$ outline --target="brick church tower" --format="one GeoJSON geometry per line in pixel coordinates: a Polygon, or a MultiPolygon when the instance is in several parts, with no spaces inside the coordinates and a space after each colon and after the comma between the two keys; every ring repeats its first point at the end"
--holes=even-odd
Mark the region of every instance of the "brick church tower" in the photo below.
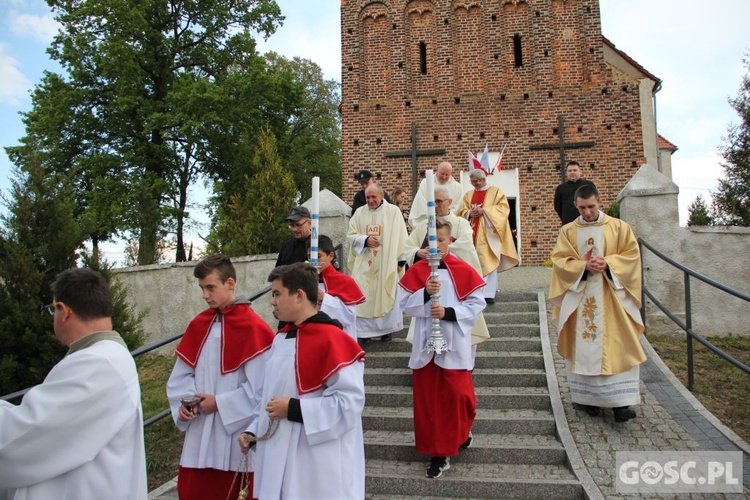
{"type": "Polygon", "coordinates": [[[496,159],[504,145],[503,169],[489,177],[507,193],[512,208],[511,219],[524,265],[539,265],[550,255],[560,224],[552,205],[555,187],[562,181],[561,161],[576,159],[582,166],[584,176],[598,184],[606,208],[642,163],[659,164],[653,96],[662,83],[602,36],[598,0],[342,0],[342,174],[344,199],[349,202],[359,188],[353,176],[363,168],[373,172],[387,192],[399,185],[411,194],[427,170],[445,159],[453,164],[455,177],[468,168],[468,151],[481,152],[487,144],[496,159]]]}

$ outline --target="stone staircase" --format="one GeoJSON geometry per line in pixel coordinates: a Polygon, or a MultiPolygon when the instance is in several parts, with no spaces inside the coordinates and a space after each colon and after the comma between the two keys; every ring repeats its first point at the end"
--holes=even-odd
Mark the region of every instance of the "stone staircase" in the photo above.
{"type": "Polygon", "coordinates": [[[496,303],[484,311],[492,339],[479,346],[473,378],[477,397],[477,415],[473,429],[474,441],[472,447],[451,459],[451,468],[439,479],[429,479],[424,476],[429,457],[418,454],[414,448],[411,383],[411,373],[407,365],[411,345],[405,339],[405,332],[388,343],[373,341],[366,345],[366,403],[363,420],[366,455],[366,490],[368,499],[419,498],[584,498],[584,490],[569,466],[565,450],[559,439],[547,384],[540,333],[539,310],[536,293],[508,293],[499,295],[496,303]]]}

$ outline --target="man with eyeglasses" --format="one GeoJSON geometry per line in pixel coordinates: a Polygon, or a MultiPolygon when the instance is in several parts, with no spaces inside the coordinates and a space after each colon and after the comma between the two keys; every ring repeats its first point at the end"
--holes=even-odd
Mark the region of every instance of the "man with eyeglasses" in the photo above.
{"type": "Polygon", "coordinates": [[[470,223],[474,236],[473,240],[482,268],[481,274],[484,278],[487,284],[484,289],[484,296],[487,304],[494,304],[498,286],[498,280],[497,273],[505,271],[520,264],[519,258],[508,220],[510,208],[506,195],[499,187],[488,184],[485,172],[478,168],[471,171],[469,175],[473,189],[463,195],[461,205],[457,212],[459,216],[467,219],[470,223]]]}
{"type": "MultiPolygon", "coordinates": [[[[452,175],[452,166],[448,161],[443,161],[436,167],[435,182],[435,187],[441,187],[447,190],[451,203],[449,209],[455,211],[457,210],[461,202],[461,198],[463,190],[461,184],[454,179],[452,175]]],[[[423,221],[427,221],[427,192],[426,179],[422,179],[418,190],[415,194],[411,209],[409,213],[409,225],[413,228],[423,221]]]]}
{"type": "Polygon", "coordinates": [[[146,468],[140,386],[134,360],[121,337],[112,327],[113,300],[107,283],[99,273],[88,268],[76,268],[62,272],[52,286],[54,301],[42,311],[53,315],[53,327],[56,337],[69,348],[67,354],[49,373],[43,383],[30,389],[18,407],[0,400],[0,497],[32,499],[63,498],[91,499],[104,497],[145,500],[147,496],[146,468]]]}
{"type": "Polygon", "coordinates": [[[293,232],[293,237],[288,239],[283,245],[279,252],[275,266],[286,265],[296,262],[304,262],[308,260],[307,251],[309,244],[311,233],[311,215],[308,209],[303,206],[296,206],[291,209],[289,216],[286,218],[289,228],[293,232]]]}

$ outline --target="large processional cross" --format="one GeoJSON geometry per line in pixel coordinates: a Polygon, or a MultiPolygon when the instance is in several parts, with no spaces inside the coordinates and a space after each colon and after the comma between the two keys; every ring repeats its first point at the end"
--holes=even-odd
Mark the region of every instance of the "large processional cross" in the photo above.
{"type": "Polygon", "coordinates": [[[547,150],[558,149],[560,156],[560,165],[561,181],[564,182],[566,177],[566,149],[574,149],[578,148],[591,147],[595,146],[595,141],[570,142],[566,142],[565,137],[564,120],[563,115],[558,115],[557,119],[558,123],[558,133],[559,141],[556,143],[536,145],[531,145],[529,150],[547,150]]]}
{"type": "Polygon", "coordinates": [[[413,122],[411,128],[411,149],[402,151],[387,152],[383,154],[386,158],[401,157],[411,157],[411,168],[412,172],[411,193],[413,198],[417,190],[417,179],[418,175],[417,166],[417,161],[419,156],[427,156],[444,155],[446,151],[443,149],[425,149],[421,150],[417,148],[417,126],[415,122],[413,122]]]}

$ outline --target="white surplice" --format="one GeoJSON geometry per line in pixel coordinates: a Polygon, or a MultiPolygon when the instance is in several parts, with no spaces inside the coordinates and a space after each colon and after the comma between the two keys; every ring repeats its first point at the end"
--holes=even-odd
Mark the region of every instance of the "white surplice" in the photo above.
{"type": "Polygon", "coordinates": [[[327,293],[326,288],[324,283],[319,283],[319,289],[324,292],[324,297],[319,309],[334,319],[340,321],[342,325],[342,329],[356,340],[357,338],[357,318],[356,314],[357,304],[347,305],[341,299],[327,293]]]}
{"type": "MultiPolygon", "coordinates": [[[[203,469],[210,468],[225,471],[238,471],[241,455],[238,438],[242,431],[252,423],[253,412],[259,402],[263,381],[265,364],[270,352],[263,352],[233,372],[222,375],[220,371],[221,345],[221,326],[219,322],[214,322],[194,369],[178,357],[167,384],[167,394],[173,419],[178,428],[186,433],[180,463],[183,467],[203,469]],[[201,413],[189,422],[179,421],[178,416],[182,398],[194,396],[198,392],[215,395],[218,411],[210,414],[201,413]]],[[[249,470],[252,470],[252,452],[248,457],[249,470]]]]}
{"type": "Polygon", "coordinates": [[[341,369],[326,380],[323,389],[299,396],[295,379],[296,338],[287,339],[283,333],[276,335],[267,368],[262,404],[258,409],[261,417],[247,430],[260,437],[267,431],[269,423],[265,407],[270,397],[288,397],[299,398],[304,424],[280,419],[275,434],[269,440],[256,443],[256,470],[254,484],[254,497],[264,500],[281,499],[290,500],[363,499],[365,495],[365,466],[363,436],[361,417],[364,405],[364,362],[356,362],[341,369]]]}
{"type": "Polygon", "coordinates": [[[432,320],[430,311],[432,299],[424,303],[424,287],[411,294],[401,288],[400,304],[404,313],[413,317],[415,321],[413,344],[408,367],[414,370],[426,366],[433,357],[436,365],[446,369],[458,369],[471,370],[474,366],[474,357],[472,353],[471,333],[478,315],[486,306],[481,289],[476,290],[466,297],[465,301],[459,301],[447,269],[439,269],[440,294],[439,303],[444,307],[453,307],[457,321],[440,321],[441,333],[447,345],[447,351],[439,354],[427,351],[425,347],[431,333],[432,320]]]}
{"type": "Polygon", "coordinates": [[[4,489],[9,500],[96,499],[145,500],[147,496],[145,453],[140,388],[134,360],[125,347],[111,340],[103,340],[68,355],[52,368],[43,383],[33,388],[25,395],[21,404],[16,407],[0,400],[0,499],[4,489]]]}

